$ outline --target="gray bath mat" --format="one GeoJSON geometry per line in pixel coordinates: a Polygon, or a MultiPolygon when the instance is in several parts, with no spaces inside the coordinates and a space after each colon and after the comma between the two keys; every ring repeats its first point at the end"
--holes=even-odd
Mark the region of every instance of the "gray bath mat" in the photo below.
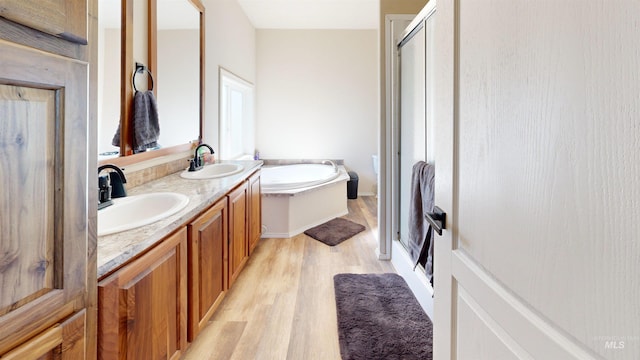
{"type": "Polygon", "coordinates": [[[334,276],[334,281],[340,349],[343,360],[376,359],[413,359],[428,360],[432,359],[432,324],[402,277],[396,274],[388,273],[386,274],[338,274],[334,276]]]}
{"type": "Polygon", "coordinates": [[[334,246],[365,230],[365,226],[353,222],[343,218],[336,218],[305,231],[304,234],[309,236],[330,246],[334,246]]]}

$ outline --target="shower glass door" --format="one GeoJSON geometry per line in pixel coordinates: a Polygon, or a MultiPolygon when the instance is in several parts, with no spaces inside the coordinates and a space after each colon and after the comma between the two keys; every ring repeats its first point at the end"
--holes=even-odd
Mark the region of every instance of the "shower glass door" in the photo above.
{"type": "Polygon", "coordinates": [[[433,107],[434,99],[433,67],[434,63],[434,37],[435,16],[431,13],[411,30],[404,30],[408,34],[401,42],[399,48],[399,62],[400,66],[399,85],[398,144],[398,203],[398,238],[406,248],[408,244],[409,214],[411,194],[411,182],[413,165],[419,161],[425,161],[435,166],[434,146],[435,141],[433,107]]]}
{"type": "Polygon", "coordinates": [[[399,223],[399,238],[404,247],[408,245],[409,214],[411,194],[411,181],[413,165],[417,162],[426,159],[427,146],[426,137],[426,42],[424,23],[422,23],[402,41],[399,51],[400,75],[399,108],[399,223]]]}

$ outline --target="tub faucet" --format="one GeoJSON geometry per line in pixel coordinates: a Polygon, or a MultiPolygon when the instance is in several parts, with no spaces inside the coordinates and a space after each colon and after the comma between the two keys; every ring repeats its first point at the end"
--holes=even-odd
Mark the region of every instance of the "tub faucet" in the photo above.
{"type": "Polygon", "coordinates": [[[126,197],[126,190],[124,186],[126,182],[126,178],[122,170],[117,166],[110,164],[106,164],[98,167],[98,175],[105,169],[110,169],[114,170],[107,175],[99,176],[98,179],[98,190],[99,194],[98,209],[101,209],[110,205],[112,205],[112,198],[126,197]]]}
{"type": "Polygon", "coordinates": [[[213,154],[215,153],[211,146],[210,146],[206,144],[202,143],[195,148],[194,154],[194,158],[190,160],[189,161],[189,167],[188,171],[196,171],[201,169],[204,165],[204,156],[199,154],[199,150],[201,147],[205,147],[209,149],[210,153],[213,154]]]}
{"type": "Polygon", "coordinates": [[[328,162],[329,164],[333,166],[334,172],[338,172],[339,171],[338,167],[334,161],[330,160],[323,160],[322,162],[323,164],[328,162]]]}

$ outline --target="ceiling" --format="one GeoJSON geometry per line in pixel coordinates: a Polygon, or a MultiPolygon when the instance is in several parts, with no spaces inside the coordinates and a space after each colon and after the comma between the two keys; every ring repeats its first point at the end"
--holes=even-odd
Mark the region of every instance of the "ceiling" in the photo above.
{"type": "Polygon", "coordinates": [[[258,29],[378,29],[379,0],[237,0],[254,27],[258,29]]]}

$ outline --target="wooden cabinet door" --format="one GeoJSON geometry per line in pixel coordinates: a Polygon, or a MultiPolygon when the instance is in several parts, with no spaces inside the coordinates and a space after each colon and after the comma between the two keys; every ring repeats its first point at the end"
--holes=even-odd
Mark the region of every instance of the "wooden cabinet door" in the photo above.
{"type": "Polygon", "coordinates": [[[248,181],[249,185],[249,237],[249,242],[248,246],[249,252],[250,256],[261,237],[261,230],[262,226],[261,221],[261,198],[260,175],[260,170],[250,177],[248,181]]]}
{"type": "Polygon", "coordinates": [[[229,286],[230,288],[244,266],[248,258],[247,235],[248,237],[247,224],[247,199],[248,189],[247,181],[228,194],[229,202],[229,286]]]}
{"type": "Polygon", "coordinates": [[[92,281],[87,276],[89,243],[87,191],[88,187],[87,132],[88,66],[83,62],[51,55],[7,42],[0,42],[0,182],[2,186],[0,199],[0,356],[37,335],[86,306],[86,284],[92,281]]]}
{"type": "Polygon", "coordinates": [[[189,239],[188,244],[188,341],[192,341],[206,324],[223,298],[228,285],[228,249],[228,215],[227,198],[224,197],[188,226],[189,239]]]}
{"type": "Polygon", "coordinates": [[[4,360],[58,359],[67,360],[75,360],[84,358],[85,352],[85,333],[86,311],[81,311],[71,317],[60,324],[55,325],[6,354],[1,357],[4,360]]]}
{"type": "Polygon", "coordinates": [[[0,16],[20,24],[81,44],[87,44],[87,0],[0,0],[0,16]]]}
{"type": "Polygon", "coordinates": [[[98,316],[99,320],[98,333],[98,359],[177,359],[186,347],[186,288],[187,232],[185,227],[164,240],[150,251],[98,284],[98,316]]]}

